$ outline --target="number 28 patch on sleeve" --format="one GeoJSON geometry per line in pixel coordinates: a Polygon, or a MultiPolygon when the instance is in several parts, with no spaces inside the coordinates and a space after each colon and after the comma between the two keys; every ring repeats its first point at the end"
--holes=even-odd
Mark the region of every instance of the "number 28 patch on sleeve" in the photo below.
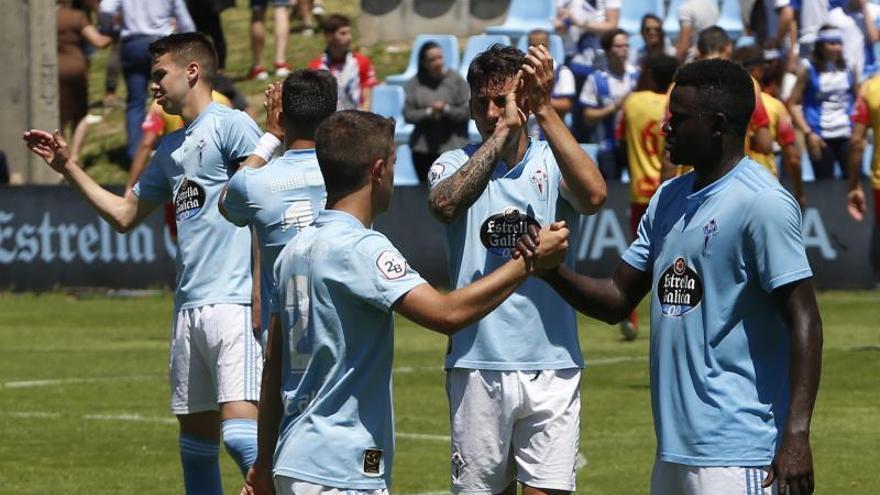
{"type": "Polygon", "coordinates": [[[381,252],[377,259],[376,263],[379,270],[386,279],[391,280],[395,280],[404,276],[407,270],[407,263],[405,259],[402,255],[395,251],[386,250],[381,252]]]}

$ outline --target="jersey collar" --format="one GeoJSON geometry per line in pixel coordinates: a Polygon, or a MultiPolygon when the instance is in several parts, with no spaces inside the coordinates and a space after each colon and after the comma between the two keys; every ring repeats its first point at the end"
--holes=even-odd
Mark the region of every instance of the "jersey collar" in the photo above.
{"type": "Polygon", "coordinates": [[[325,224],[338,222],[346,224],[352,227],[356,227],[365,228],[361,222],[352,215],[344,211],[331,209],[325,209],[319,213],[316,224],[325,224]]]}
{"type": "Polygon", "coordinates": [[[214,109],[220,104],[212,101],[197,117],[192,121],[186,125],[186,134],[189,135],[192,131],[196,127],[210,114],[213,113],[214,109]]]}
{"type": "Polygon", "coordinates": [[[533,139],[529,136],[527,148],[522,160],[513,167],[508,170],[506,162],[500,161],[496,164],[495,176],[501,178],[501,177],[510,178],[516,178],[521,175],[526,163],[531,159],[537,146],[533,146],[533,139]]]}
{"type": "MultiPolygon", "coordinates": [[[[744,156],[737,164],[737,165],[726,174],[711,184],[710,184],[699,191],[691,193],[686,197],[690,201],[701,201],[708,198],[722,190],[735,178],[746,165],[749,158],[744,156]]],[[[692,186],[696,176],[694,173],[691,173],[690,188],[692,186]]]]}

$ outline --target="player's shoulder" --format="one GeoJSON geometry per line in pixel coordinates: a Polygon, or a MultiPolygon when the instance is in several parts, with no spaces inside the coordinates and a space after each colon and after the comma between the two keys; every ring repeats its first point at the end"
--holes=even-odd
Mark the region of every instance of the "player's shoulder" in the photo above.
{"type": "Polygon", "coordinates": [[[735,194],[730,195],[730,197],[735,197],[744,203],[750,204],[758,197],[776,196],[785,197],[792,197],[780,183],[778,179],[772,174],[762,165],[756,162],[749,157],[745,157],[742,163],[738,166],[733,179],[733,183],[737,190],[735,194]]]}
{"type": "Polygon", "coordinates": [[[880,73],[879,73],[872,76],[864,82],[864,86],[862,90],[862,94],[867,100],[880,101],[880,73]]]}
{"type": "Polygon", "coordinates": [[[360,66],[372,65],[372,61],[368,56],[364,54],[359,51],[354,51],[351,53],[360,66]]]}

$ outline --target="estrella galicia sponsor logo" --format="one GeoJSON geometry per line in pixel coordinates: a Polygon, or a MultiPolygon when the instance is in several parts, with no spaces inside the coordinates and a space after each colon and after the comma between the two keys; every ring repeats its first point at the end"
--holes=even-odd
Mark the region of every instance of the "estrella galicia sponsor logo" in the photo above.
{"type": "Polygon", "coordinates": [[[703,285],[697,273],[688,266],[684,258],[678,257],[671,266],[663,272],[658,282],[657,291],[662,313],[667,316],[678,317],[690,312],[701,302],[703,295],[703,285]]]}
{"type": "Polygon", "coordinates": [[[175,213],[177,221],[184,221],[198,214],[204,206],[206,201],[206,195],[204,189],[197,183],[184,178],[177,192],[175,199],[175,213]]]}
{"type": "Polygon", "coordinates": [[[509,257],[520,237],[527,234],[529,225],[540,227],[539,223],[533,218],[514,207],[506,207],[503,212],[491,216],[481,225],[480,236],[481,241],[488,251],[496,256],[509,257]]]}

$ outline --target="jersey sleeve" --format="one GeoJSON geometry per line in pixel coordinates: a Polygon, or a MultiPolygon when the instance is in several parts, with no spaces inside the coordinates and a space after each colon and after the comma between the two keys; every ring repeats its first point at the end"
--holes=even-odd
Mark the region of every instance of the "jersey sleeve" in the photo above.
{"type": "Polygon", "coordinates": [[[247,158],[258,144],[261,135],[261,131],[254,121],[246,114],[240,111],[235,110],[229,115],[228,115],[220,128],[220,147],[224,155],[227,159],[230,165],[241,161],[247,158]]]}
{"type": "Polygon", "coordinates": [[[167,177],[162,168],[163,160],[169,159],[170,153],[168,150],[163,151],[162,142],[148,165],[137,181],[133,188],[133,193],[140,199],[160,203],[164,203],[171,200],[173,193],[172,189],[167,177]]]}
{"type": "Polygon", "coordinates": [[[780,146],[786,146],[794,144],[796,141],[796,135],[790,114],[786,111],[784,105],[779,105],[779,115],[777,119],[776,129],[777,133],[777,141],[780,146]]]}
{"type": "Polygon", "coordinates": [[[767,111],[760,96],[760,89],[757,85],[757,82],[753,80],[755,95],[755,107],[750,120],[750,127],[753,131],[763,127],[769,127],[770,121],[767,111]]]}
{"type": "Polygon", "coordinates": [[[792,196],[781,189],[769,189],[758,194],[749,209],[745,225],[745,250],[746,263],[756,271],[762,288],[769,293],[786,284],[812,276],[803,241],[801,210],[792,196]]]}
{"type": "Polygon", "coordinates": [[[359,66],[359,70],[360,84],[361,88],[370,88],[375,86],[378,84],[378,80],[376,76],[375,69],[370,59],[364,55],[360,54],[357,54],[357,59],[359,66]]]}
{"type": "Polygon", "coordinates": [[[415,287],[427,282],[411,267],[406,260],[384,235],[377,232],[370,232],[356,243],[347,254],[346,266],[350,279],[344,282],[353,295],[383,310],[390,310],[399,299],[415,287]]]}
{"type": "Polygon", "coordinates": [[[462,166],[466,163],[469,158],[468,154],[463,149],[457,149],[444,152],[434,162],[428,172],[428,182],[431,189],[452,175],[462,166]]]}
{"type": "Polygon", "coordinates": [[[580,103],[588,107],[594,108],[601,106],[600,102],[600,98],[598,93],[595,75],[591,74],[585,82],[580,93],[579,98],[580,103]]]}
{"type": "Polygon", "coordinates": [[[251,223],[252,217],[252,212],[248,197],[246,169],[242,169],[235,173],[228,183],[225,196],[223,202],[223,207],[225,211],[227,220],[239,227],[243,227],[251,223]]]}
{"type": "Polygon", "coordinates": [[[860,96],[857,101],[852,115],[852,122],[855,124],[860,124],[866,126],[870,126],[870,117],[869,108],[867,102],[863,96],[860,96]]]}

